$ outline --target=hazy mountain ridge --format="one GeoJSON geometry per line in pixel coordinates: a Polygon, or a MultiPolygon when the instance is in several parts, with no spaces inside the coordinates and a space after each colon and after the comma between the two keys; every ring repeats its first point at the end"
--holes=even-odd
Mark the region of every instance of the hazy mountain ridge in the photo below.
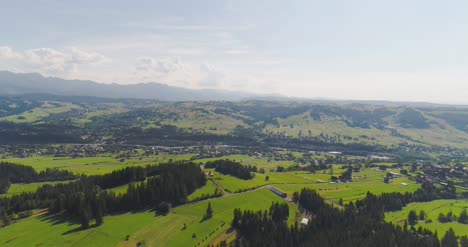
{"type": "Polygon", "coordinates": [[[291,97],[275,94],[257,94],[222,90],[208,89],[190,89],[178,87],[157,83],[144,83],[124,85],[118,84],[104,84],[86,80],[69,80],[53,77],[46,77],[36,73],[15,73],[8,71],[0,71],[0,95],[6,96],[10,96],[32,94],[38,95],[45,94],[60,96],[84,96],[114,99],[147,99],[165,101],[228,101],[255,100],[279,102],[296,102],[301,103],[350,105],[348,104],[365,105],[398,106],[427,107],[447,107],[468,108],[468,105],[457,105],[441,104],[425,102],[405,102],[389,101],[367,100],[342,100],[323,98],[311,98],[291,97]]]}
{"type": "Polygon", "coordinates": [[[45,77],[36,73],[18,74],[7,71],[0,71],[0,95],[46,94],[69,96],[90,96],[108,98],[125,98],[148,99],[155,99],[163,101],[198,101],[221,100],[237,101],[249,97],[253,96],[253,94],[226,91],[209,89],[201,89],[199,90],[176,87],[158,83],[144,83],[127,85],[111,84],[101,84],[96,82],[83,80],[68,80],[52,77],[45,77]]]}

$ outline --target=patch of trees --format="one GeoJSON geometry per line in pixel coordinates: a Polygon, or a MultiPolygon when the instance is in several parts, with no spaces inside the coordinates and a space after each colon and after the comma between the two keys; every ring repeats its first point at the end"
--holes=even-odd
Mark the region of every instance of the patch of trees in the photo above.
{"type": "Polygon", "coordinates": [[[436,113],[435,116],[443,119],[455,127],[459,129],[468,133],[468,115],[466,111],[465,112],[461,111],[457,112],[455,111],[453,112],[448,112],[436,113]]]}
{"type": "Polygon", "coordinates": [[[86,132],[85,130],[77,128],[76,126],[60,124],[36,124],[16,123],[0,121],[0,144],[35,144],[58,143],[85,143],[87,142],[81,138],[86,132]]]}
{"type": "Polygon", "coordinates": [[[468,224],[468,217],[466,208],[464,209],[463,209],[458,218],[453,213],[452,211],[451,211],[446,214],[440,213],[438,217],[438,221],[441,223],[447,223],[456,221],[457,222],[463,224],[468,224]]]}
{"type": "Polygon", "coordinates": [[[430,126],[421,112],[418,111],[411,108],[405,108],[404,110],[397,115],[397,119],[400,125],[401,126],[405,128],[415,128],[422,129],[429,128],[430,126]]]}
{"type": "Polygon", "coordinates": [[[24,100],[20,98],[16,97],[4,97],[0,96],[0,117],[5,117],[7,116],[19,114],[40,106],[42,105],[42,103],[34,100],[24,100]]]}
{"type": "MultiPolygon", "coordinates": [[[[237,237],[232,246],[242,246],[246,247],[253,246],[319,246],[440,246],[437,236],[427,229],[419,229],[415,231],[410,231],[383,221],[382,204],[374,205],[370,199],[357,205],[351,203],[341,210],[325,203],[318,193],[309,189],[303,189],[298,197],[298,203],[303,212],[307,212],[311,219],[307,226],[300,227],[296,224],[288,227],[286,222],[273,220],[272,214],[260,211],[256,212],[235,210],[232,225],[237,231],[237,237]]],[[[374,200],[379,201],[378,196],[374,200]]]]}
{"type": "MultiPolygon", "coordinates": [[[[422,210],[417,214],[416,210],[410,210],[410,211],[407,218],[407,224],[408,222],[410,226],[413,227],[416,225],[419,220],[424,221],[427,217],[426,213],[422,210]]],[[[426,221],[428,222],[426,223],[432,222],[430,219],[426,221]]]]}
{"type": "Polygon", "coordinates": [[[228,160],[216,160],[214,161],[208,161],[205,165],[206,168],[213,168],[218,172],[227,175],[231,175],[238,178],[246,180],[254,178],[252,172],[257,172],[257,168],[254,166],[245,166],[239,163],[239,162],[228,160]]]}
{"type": "Polygon", "coordinates": [[[1,178],[0,176],[0,194],[4,194],[7,193],[11,184],[10,180],[7,178],[1,178]]]}
{"type": "Polygon", "coordinates": [[[107,182],[113,177],[122,179],[120,181],[131,181],[140,170],[129,171],[125,169],[110,174],[91,176],[81,176],[78,181],[65,184],[45,185],[41,187],[34,193],[24,193],[10,197],[0,198],[0,207],[7,215],[37,208],[49,208],[49,213],[57,213],[64,212],[69,215],[79,218],[83,228],[89,227],[89,222],[94,218],[97,225],[102,224],[102,217],[107,214],[152,208],[160,211],[162,203],[168,205],[179,205],[187,201],[187,196],[192,193],[198,188],[206,184],[206,178],[200,167],[192,163],[168,163],[157,166],[150,166],[144,169],[149,174],[155,174],[157,169],[157,176],[147,177],[146,181],[135,184],[129,184],[126,195],[119,195],[102,189],[111,184],[107,182]]]}
{"type": "Polygon", "coordinates": [[[101,175],[88,176],[87,179],[90,179],[95,185],[100,186],[101,189],[106,189],[115,187],[134,182],[144,181],[147,177],[152,176],[159,174],[160,170],[164,169],[164,165],[160,166],[154,165],[143,167],[127,167],[123,169],[117,170],[107,174],[101,175]]]}
{"type": "Polygon", "coordinates": [[[37,182],[56,181],[60,181],[71,180],[76,179],[76,176],[72,173],[66,170],[61,170],[53,168],[48,168],[45,170],[38,173],[30,166],[28,166],[17,164],[5,162],[0,162],[0,179],[6,179],[13,183],[28,183],[37,182]]]}

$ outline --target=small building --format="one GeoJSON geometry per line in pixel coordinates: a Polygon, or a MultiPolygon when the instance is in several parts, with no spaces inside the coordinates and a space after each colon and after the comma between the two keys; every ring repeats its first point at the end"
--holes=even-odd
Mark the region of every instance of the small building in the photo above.
{"type": "Polygon", "coordinates": [[[303,218],[300,223],[302,226],[307,226],[309,222],[309,219],[305,218],[303,218]]]}
{"type": "Polygon", "coordinates": [[[269,187],[270,190],[277,195],[283,198],[286,198],[287,196],[288,195],[284,192],[274,187],[269,187]]]}

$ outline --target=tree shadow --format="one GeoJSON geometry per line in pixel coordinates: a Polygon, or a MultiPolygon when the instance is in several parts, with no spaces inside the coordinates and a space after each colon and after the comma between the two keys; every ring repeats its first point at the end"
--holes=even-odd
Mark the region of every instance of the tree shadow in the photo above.
{"type": "Polygon", "coordinates": [[[203,217],[199,223],[202,223],[210,219],[211,219],[211,217],[207,217],[206,215],[204,216],[203,217]]]}
{"type": "Polygon", "coordinates": [[[66,214],[51,214],[47,213],[49,214],[44,214],[36,217],[39,219],[39,220],[50,223],[51,225],[55,225],[68,223],[70,225],[77,224],[79,223],[77,219],[75,217],[64,215],[66,214]]]}
{"type": "Polygon", "coordinates": [[[67,235],[73,233],[82,231],[87,230],[88,230],[99,227],[101,225],[93,224],[86,228],[83,228],[82,226],[72,229],[69,230],[61,234],[63,235],[67,235]]]}

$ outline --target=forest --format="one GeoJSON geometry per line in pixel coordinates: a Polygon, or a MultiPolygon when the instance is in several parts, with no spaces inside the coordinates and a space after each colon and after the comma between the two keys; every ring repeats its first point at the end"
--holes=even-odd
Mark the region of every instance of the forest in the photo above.
{"type": "MultiPolygon", "coordinates": [[[[60,183],[56,185],[45,185],[41,187],[34,193],[24,193],[10,197],[0,198],[0,214],[10,214],[40,208],[49,208],[49,212],[54,213],[64,212],[71,216],[79,218],[83,228],[88,228],[90,219],[95,219],[98,224],[102,224],[102,217],[110,213],[125,212],[147,208],[160,210],[169,205],[175,206],[185,203],[188,195],[198,188],[206,184],[206,178],[199,167],[192,163],[170,163],[154,166],[126,168],[109,174],[90,176],[81,176],[78,181],[69,183],[60,183]],[[136,185],[130,184],[126,194],[122,197],[104,189],[130,182],[140,181],[147,180],[136,185]]],[[[4,224],[10,223],[4,220],[4,224]]]]}

